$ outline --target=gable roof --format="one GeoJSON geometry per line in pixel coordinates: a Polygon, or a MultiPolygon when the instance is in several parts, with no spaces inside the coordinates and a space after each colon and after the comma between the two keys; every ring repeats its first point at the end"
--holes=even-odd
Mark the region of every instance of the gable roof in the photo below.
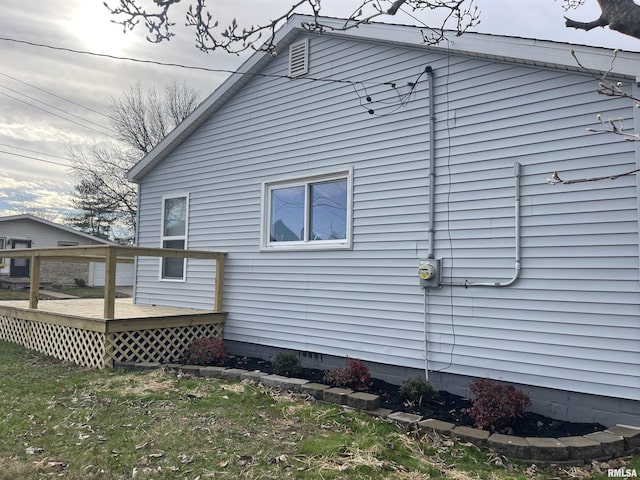
{"type": "MultiPolygon", "coordinates": [[[[598,74],[608,73],[614,76],[629,79],[640,83],[640,52],[618,51],[614,62],[612,49],[525,38],[476,33],[467,33],[458,37],[451,31],[439,45],[428,45],[424,43],[423,34],[424,28],[413,26],[377,23],[366,24],[344,30],[345,19],[319,17],[319,21],[330,28],[322,34],[366,41],[372,41],[442,52],[544,67],[576,71],[580,70],[571,52],[575,51],[583,66],[598,74]]],[[[246,60],[235,73],[231,75],[161,142],[129,171],[128,180],[138,182],[185,140],[217,110],[221,107],[273,59],[273,55],[263,51],[257,51],[246,60]]],[[[305,22],[312,22],[315,18],[302,15],[294,15],[275,35],[276,54],[282,53],[301,32],[310,35],[320,35],[305,30],[301,25],[305,22]]]]}
{"type": "Polygon", "coordinates": [[[29,220],[54,228],[83,237],[92,241],[104,244],[112,244],[112,242],[99,238],[64,225],[58,224],[30,214],[19,214],[21,215],[4,216],[0,218],[0,223],[5,222],[19,220],[29,220]]]}

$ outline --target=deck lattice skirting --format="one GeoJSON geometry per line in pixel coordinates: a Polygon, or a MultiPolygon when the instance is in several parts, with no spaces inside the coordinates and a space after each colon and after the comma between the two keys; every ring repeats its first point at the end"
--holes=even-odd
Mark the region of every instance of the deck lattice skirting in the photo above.
{"type": "Polygon", "coordinates": [[[67,361],[90,368],[103,368],[113,366],[114,362],[175,362],[181,359],[187,347],[194,339],[211,336],[223,337],[224,314],[208,313],[147,319],[96,320],[77,317],[62,318],[58,316],[50,318],[45,315],[42,320],[37,319],[43,314],[23,309],[0,307],[0,339],[19,344],[58,359],[67,361]]]}
{"type": "Polygon", "coordinates": [[[111,367],[114,362],[175,362],[182,358],[188,346],[194,339],[211,336],[222,337],[226,314],[222,312],[225,253],[221,252],[109,245],[32,249],[15,249],[3,251],[3,258],[28,258],[30,262],[30,288],[29,309],[0,303],[0,340],[7,340],[56,358],[88,367],[98,368],[111,367]],[[161,311],[138,313],[133,312],[135,306],[126,309],[128,316],[116,318],[116,263],[131,263],[135,257],[184,258],[208,260],[215,264],[215,282],[212,303],[212,311],[189,309],[176,309],[171,313],[161,311]],[[80,310],[79,304],[69,300],[64,301],[69,308],[50,307],[49,311],[38,309],[39,301],[38,295],[41,273],[41,260],[68,262],[105,262],[105,290],[101,316],[96,319],[97,305],[91,305],[80,310]]]}
{"type": "Polygon", "coordinates": [[[72,362],[86,367],[101,368],[105,367],[105,336],[99,332],[66,326],[32,321],[3,314],[0,317],[0,340],[4,340],[22,345],[30,349],[35,350],[58,359],[72,362]]]}
{"type": "Polygon", "coordinates": [[[162,328],[111,333],[105,336],[106,346],[106,357],[109,361],[109,366],[113,366],[113,362],[129,361],[146,362],[157,362],[168,363],[180,361],[184,356],[188,345],[195,339],[213,336],[222,338],[223,332],[223,323],[209,324],[162,328]]]}

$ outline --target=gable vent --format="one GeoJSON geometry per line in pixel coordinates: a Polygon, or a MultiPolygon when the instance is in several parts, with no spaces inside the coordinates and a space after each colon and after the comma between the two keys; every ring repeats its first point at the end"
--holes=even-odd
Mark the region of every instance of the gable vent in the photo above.
{"type": "Polygon", "coordinates": [[[308,38],[290,45],[289,51],[289,77],[296,77],[304,75],[308,73],[309,55],[309,43],[308,38]]]}

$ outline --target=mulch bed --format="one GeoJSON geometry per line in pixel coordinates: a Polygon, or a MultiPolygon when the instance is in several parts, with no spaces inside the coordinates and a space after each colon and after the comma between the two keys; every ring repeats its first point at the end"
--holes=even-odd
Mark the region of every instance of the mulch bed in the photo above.
{"type": "MultiPolygon", "coordinates": [[[[437,391],[433,398],[419,405],[403,402],[397,385],[393,385],[378,379],[372,379],[371,384],[366,391],[380,396],[382,408],[420,415],[425,418],[431,418],[449,422],[462,426],[475,427],[473,419],[464,413],[464,409],[471,407],[472,403],[469,399],[443,391],[437,391]]],[[[515,420],[504,433],[524,437],[549,437],[553,438],[569,436],[579,436],[598,431],[605,430],[605,426],[595,423],[577,423],[558,420],[531,412],[526,412],[523,416],[515,420]]],[[[271,362],[257,358],[249,357],[232,357],[227,360],[225,366],[231,368],[239,368],[251,371],[259,370],[268,373],[273,373],[273,366],[271,362]]],[[[323,383],[324,370],[304,368],[301,374],[295,376],[314,382],[323,383]]]]}

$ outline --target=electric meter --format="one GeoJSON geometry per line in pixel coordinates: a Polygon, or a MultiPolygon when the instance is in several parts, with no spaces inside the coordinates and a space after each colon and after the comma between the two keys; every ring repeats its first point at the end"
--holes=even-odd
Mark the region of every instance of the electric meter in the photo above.
{"type": "Polygon", "coordinates": [[[421,263],[418,269],[418,274],[421,280],[431,280],[434,276],[436,274],[436,270],[434,266],[430,263],[424,262],[426,263],[421,263]]]}
{"type": "Polygon", "coordinates": [[[420,285],[424,288],[439,288],[441,283],[441,259],[430,259],[426,260],[422,260],[418,268],[418,274],[420,281],[420,285]]]}

